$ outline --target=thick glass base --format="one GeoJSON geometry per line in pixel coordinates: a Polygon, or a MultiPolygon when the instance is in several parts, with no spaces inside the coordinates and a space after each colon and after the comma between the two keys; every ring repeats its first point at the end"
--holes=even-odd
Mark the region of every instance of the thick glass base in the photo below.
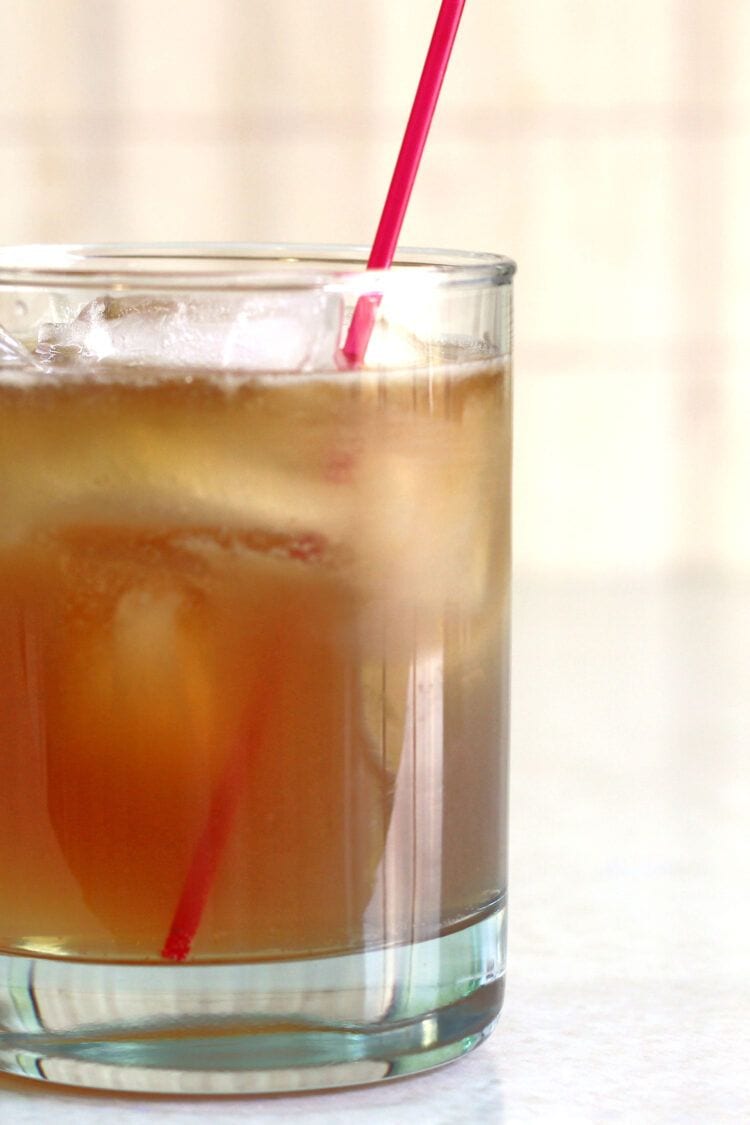
{"type": "Polygon", "coordinates": [[[503,1000],[505,910],[500,910],[432,941],[387,947],[347,956],[250,964],[158,965],[103,964],[18,955],[0,956],[0,1070],[51,1082],[111,1090],[182,1094],[266,1093],[354,1085],[421,1071],[455,1059],[481,1042],[493,1028],[503,1000]]]}

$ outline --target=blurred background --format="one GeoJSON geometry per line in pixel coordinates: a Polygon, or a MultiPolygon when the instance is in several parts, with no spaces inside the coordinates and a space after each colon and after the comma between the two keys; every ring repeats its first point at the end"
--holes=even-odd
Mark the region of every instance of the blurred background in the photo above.
{"type": "MultiPolygon", "coordinates": [[[[497,1040],[499,1087],[480,1051],[468,1086],[492,1122],[504,1098],[512,1120],[689,1122],[749,1120],[736,1092],[748,1069],[740,1057],[750,1009],[746,907],[740,890],[748,886],[750,579],[750,0],[469,0],[403,232],[403,244],[502,251],[517,259],[514,657],[511,976],[505,1035],[497,1040]]],[[[371,241],[438,8],[438,0],[0,0],[0,243],[35,241],[219,240],[371,241]]],[[[445,1118],[437,1084],[434,1120],[445,1118]]]]}
{"type": "MultiPolygon", "coordinates": [[[[521,574],[595,577],[750,573],[750,271],[746,260],[750,236],[750,2],[744,0],[469,0],[401,243],[502,251],[517,259],[516,566],[521,574]]],[[[369,242],[373,235],[438,6],[435,0],[77,0],[2,0],[0,7],[0,241],[269,240],[369,242]]]]}

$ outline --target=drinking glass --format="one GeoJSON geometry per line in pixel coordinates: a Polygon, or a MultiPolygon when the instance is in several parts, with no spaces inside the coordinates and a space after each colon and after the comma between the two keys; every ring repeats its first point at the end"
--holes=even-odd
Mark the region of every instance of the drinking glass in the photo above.
{"type": "Polygon", "coordinates": [[[349,1085],[422,1070],[460,1055],[487,1037],[501,1008],[505,964],[506,824],[511,428],[511,261],[495,255],[404,250],[388,272],[364,271],[365,252],[348,246],[27,246],[0,251],[0,936],[0,1069],[58,1083],[142,1092],[239,1093],[349,1085]],[[356,305],[366,299],[377,313],[362,363],[347,362],[340,347],[356,305]]]}

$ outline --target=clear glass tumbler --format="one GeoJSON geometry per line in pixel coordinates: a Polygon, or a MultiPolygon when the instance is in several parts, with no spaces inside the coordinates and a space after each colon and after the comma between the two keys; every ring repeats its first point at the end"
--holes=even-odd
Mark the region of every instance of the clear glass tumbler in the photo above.
{"type": "Polygon", "coordinates": [[[512,263],[498,256],[427,251],[403,252],[390,272],[367,273],[357,248],[243,245],[22,247],[0,251],[0,1069],[43,1080],[108,1089],[184,1093],[266,1092],[367,1082],[436,1066],[485,1039],[501,1007],[504,971],[511,416],[510,369],[512,263]],[[346,362],[340,344],[360,299],[377,313],[363,362],[346,362]]]}

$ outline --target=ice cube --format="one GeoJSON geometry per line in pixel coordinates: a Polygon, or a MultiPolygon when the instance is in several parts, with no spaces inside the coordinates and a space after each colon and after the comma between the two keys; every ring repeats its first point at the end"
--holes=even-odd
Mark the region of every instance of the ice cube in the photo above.
{"type": "Polygon", "coordinates": [[[428,345],[409,332],[384,320],[375,322],[367,347],[364,359],[365,366],[369,368],[409,369],[428,363],[430,354],[428,345]]]}
{"type": "Polygon", "coordinates": [[[236,295],[229,297],[191,295],[180,300],[169,297],[100,297],[87,304],[70,324],[44,324],[39,333],[39,351],[53,354],[71,350],[89,361],[117,361],[126,364],[270,372],[283,372],[334,369],[343,313],[341,299],[333,294],[302,289],[291,292],[236,295]]]}
{"type": "Polygon", "coordinates": [[[5,361],[15,361],[23,357],[25,350],[22,345],[18,342],[0,326],[0,360],[5,361]]]}
{"type": "MultiPolygon", "coordinates": [[[[0,325],[0,369],[13,367],[11,381],[15,382],[24,381],[28,378],[38,378],[39,367],[35,359],[25,346],[11,335],[0,325]]],[[[0,376],[5,382],[9,379],[6,371],[0,376]]]]}
{"type": "MultiPolygon", "coordinates": [[[[419,604],[425,607],[440,606],[460,596],[462,603],[482,604],[492,573],[501,565],[495,510],[508,502],[502,487],[508,476],[504,464],[509,438],[500,433],[500,421],[494,408],[494,380],[489,376],[485,385],[468,380],[464,386],[449,374],[435,377],[426,391],[429,396],[429,413],[402,416],[398,411],[389,416],[376,437],[360,451],[355,475],[359,498],[351,539],[357,546],[360,581],[381,593],[398,618],[401,606],[410,604],[418,591],[419,604]]],[[[389,387],[394,401],[412,389],[406,379],[389,387]]]]}

